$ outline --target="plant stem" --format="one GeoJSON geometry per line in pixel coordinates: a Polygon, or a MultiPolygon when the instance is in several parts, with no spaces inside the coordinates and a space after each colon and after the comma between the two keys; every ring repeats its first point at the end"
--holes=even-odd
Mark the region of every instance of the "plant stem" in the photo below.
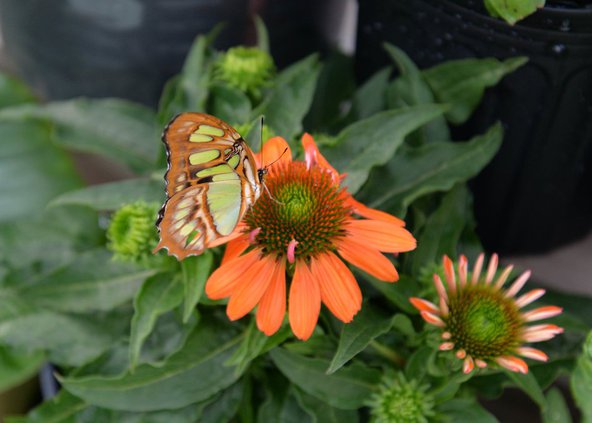
{"type": "Polygon", "coordinates": [[[399,367],[403,367],[405,363],[405,359],[394,350],[382,344],[375,340],[371,340],[369,345],[374,348],[377,353],[395,364],[399,367]]]}

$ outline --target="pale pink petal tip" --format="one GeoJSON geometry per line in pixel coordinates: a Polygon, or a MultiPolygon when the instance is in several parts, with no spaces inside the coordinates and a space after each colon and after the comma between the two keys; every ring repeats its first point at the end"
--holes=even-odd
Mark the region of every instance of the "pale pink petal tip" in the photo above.
{"type": "Polygon", "coordinates": [[[452,336],[451,333],[446,331],[441,334],[441,338],[445,340],[447,340],[451,339],[452,336]]]}
{"type": "Polygon", "coordinates": [[[425,311],[421,311],[420,314],[424,320],[430,324],[440,327],[444,327],[445,325],[441,318],[432,313],[425,311]]]}
{"type": "Polygon", "coordinates": [[[475,364],[471,356],[467,356],[464,360],[463,365],[463,372],[466,374],[468,374],[472,372],[475,366],[475,364]]]}
{"type": "Polygon", "coordinates": [[[486,284],[490,284],[492,281],[495,275],[498,265],[499,260],[498,256],[495,252],[491,257],[489,263],[487,272],[486,277],[486,281],[485,279],[486,284]]]}
{"type": "Polygon", "coordinates": [[[558,315],[562,313],[563,309],[561,307],[553,306],[545,306],[527,312],[523,314],[524,319],[529,322],[534,321],[541,320],[553,317],[558,315]]]}
{"type": "Polygon", "coordinates": [[[420,311],[425,311],[430,312],[435,314],[439,314],[440,311],[437,306],[430,302],[421,298],[413,297],[409,299],[409,300],[414,307],[420,311]]]}
{"type": "Polygon", "coordinates": [[[529,304],[530,304],[535,301],[541,297],[545,294],[545,290],[543,289],[534,289],[525,294],[521,296],[515,301],[516,305],[520,308],[524,307],[529,304]]]}
{"type": "Polygon", "coordinates": [[[487,367],[487,363],[483,360],[479,359],[475,359],[475,363],[477,367],[481,368],[485,368],[487,367]]]}
{"type": "Polygon", "coordinates": [[[523,338],[526,342],[539,342],[546,341],[551,339],[557,335],[563,333],[564,329],[556,325],[550,324],[542,324],[540,325],[530,326],[524,331],[523,338]]]}
{"type": "Polygon", "coordinates": [[[473,270],[471,282],[472,284],[476,284],[479,280],[484,260],[485,254],[481,253],[475,263],[473,270]]]}
{"type": "Polygon", "coordinates": [[[495,360],[499,365],[511,371],[518,372],[524,374],[528,374],[528,367],[526,363],[521,359],[516,357],[508,356],[499,357],[495,360]]]}
{"type": "Polygon", "coordinates": [[[445,342],[439,345],[439,350],[444,351],[448,351],[453,349],[454,347],[454,343],[450,342],[445,342]]]}
{"type": "Polygon", "coordinates": [[[459,271],[459,282],[461,286],[465,286],[467,281],[467,275],[468,261],[466,257],[467,256],[461,255],[459,261],[458,269],[459,271]]]}
{"type": "Polygon", "coordinates": [[[463,349],[459,349],[455,354],[458,359],[464,359],[467,355],[465,350],[463,349]]]}
{"type": "Polygon", "coordinates": [[[508,265],[504,270],[495,283],[495,287],[499,289],[504,285],[513,269],[513,265],[508,265]]]}
{"type": "Polygon", "coordinates": [[[508,297],[512,297],[516,295],[523,287],[528,279],[529,279],[531,275],[531,271],[527,270],[519,276],[516,280],[510,287],[506,293],[507,298],[508,297]]]}
{"type": "Polygon", "coordinates": [[[256,243],[256,239],[257,235],[261,232],[261,228],[256,228],[249,233],[248,240],[251,245],[257,244],[256,243]]]}
{"type": "Polygon", "coordinates": [[[517,353],[522,356],[525,357],[533,359],[539,361],[545,362],[548,360],[548,356],[542,351],[534,348],[526,347],[521,347],[517,349],[517,353]]]}
{"type": "Polygon", "coordinates": [[[294,263],[295,261],[295,250],[296,246],[300,243],[296,240],[292,239],[289,243],[287,250],[287,258],[289,263],[294,263]]]}

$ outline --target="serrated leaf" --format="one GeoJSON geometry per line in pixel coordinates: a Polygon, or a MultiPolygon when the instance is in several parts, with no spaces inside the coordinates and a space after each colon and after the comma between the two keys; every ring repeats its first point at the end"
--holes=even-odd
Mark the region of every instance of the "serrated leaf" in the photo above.
{"type": "Polygon", "coordinates": [[[144,280],[156,273],[155,269],[146,269],[134,264],[113,261],[111,253],[104,250],[98,250],[79,255],[75,261],[40,278],[38,274],[33,276],[33,280],[25,280],[15,281],[6,289],[12,289],[14,293],[29,304],[58,311],[75,312],[108,311],[130,300],[144,280]]]}
{"type": "Polygon", "coordinates": [[[205,251],[202,255],[187,258],[181,262],[182,274],[182,282],[184,294],[183,321],[187,322],[193,313],[203,294],[205,284],[211,272],[213,265],[213,254],[209,251],[205,251]]]}
{"type": "Polygon", "coordinates": [[[0,111],[0,120],[40,119],[51,122],[55,129],[54,139],[60,145],[76,150],[100,154],[119,162],[130,166],[134,170],[143,171],[154,168],[158,152],[161,147],[158,137],[158,129],[155,124],[155,113],[148,108],[138,104],[118,99],[79,99],[52,102],[41,106],[26,106],[14,107],[0,111]]]}
{"type": "Polygon", "coordinates": [[[347,173],[345,183],[351,193],[357,192],[367,179],[370,171],[373,167],[383,165],[391,159],[407,135],[444,112],[444,108],[436,105],[425,105],[416,107],[382,112],[364,120],[352,124],[339,133],[334,147],[324,149],[322,152],[330,163],[343,173],[347,173]]]}
{"type": "MultiPolygon", "coordinates": [[[[2,147],[0,154],[0,223],[20,218],[37,216],[41,215],[49,201],[58,194],[82,186],[82,182],[75,170],[72,160],[64,151],[53,144],[51,136],[51,126],[45,123],[29,120],[20,120],[12,121],[0,120],[0,139],[2,139],[2,147]]],[[[13,108],[3,109],[0,114],[14,109],[13,108]]]]}
{"type": "Polygon", "coordinates": [[[424,71],[423,75],[433,91],[436,98],[439,102],[449,104],[450,108],[446,114],[446,118],[453,124],[461,124],[467,120],[480,102],[486,88],[494,86],[506,75],[512,72],[526,63],[528,59],[523,57],[517,57],[501,61],[492,58],[484,59],[465,59],[446,62],[424,71]]]}
{"type": "Polygon", "coordinates": [[[320,66],[317,55],[312,55],[291,65],[278,74],[274,81],[274,85],[266,95],[260,106],[253,111],[252,118],[262,115],[266,118],[266,124],[271,128],[273,132],[289,141],[302,132],[302,122],[312,103],[317,80],[320,70],[320,66]]]}
{"type": "Polygon", "coordinates": [[[344,325],[341,334],[338,347],[327,371],[327,374],[332,374],[366,348],[373,339],[389,331],[392,326],[392,317],[385,316],[373,310],[370,304],[365,304],[361,311],[356,315],[351,323],[344,325]]]}
{"type": "Polygon", "coordinates": [[[326,375],[326,370],[329,366],[329,361],[322,359],[305,357],[282,348],[276,348],[270,352],[270,356],[276,365],[287,378],[305,392],[339,409],[352,410],[363,406],[373,391],[380,378],[380,372],[361,364],[354,364],[343,368],[331,375],[326,375]]]}
{"type": "Polygon", "coordinates": [[[78,378],[74,377],[63,378],[61,382],[67,390],[91,404],[118,410],[139,411],[149,411],[182,408],[192,403],[205,400],[231,385],[238,379],[233,368],[224,366],[242,337],[233,337],[235,333],[230,327],[206,316],[202,316],[202,320],[180,350],[158,365],[144,364],[138,366],[133,373],[127,373],[114,377],[90,376],[78,378]]]}
{"type": "Polygon", "coordinates": [[[165,185],[163,181],[159,181],[148,178],[139,178],[135,179],[113,182],[91,186],[77,190],[67,192],[53,199],[49,205],[50,207],[69,205],[78,205],[88,207],[100,211],[114,211],[126,204],[137,201],[141,201],[149,203],[162,203],[165,198],[165,185]]]}
{"type": "Polygon", "coordinates": [[[129,360],[131,369],[135,368],[139,358],[142,345],[153,329],[158,317],[179,305],[183,299],[183,286],[171,273],[161,273],[147,280],[137,294],[134,300],[134,315],[131,322],[131,329],[129,351],[129,360]]]}
{"type": "Polygon", "coordinates": [[[404,215],[409,204],[419,197],[433,192],[450,190],[456,183],[463,182],[476,175],[493,157],[501,145],[502,137],[502,129],[499,124],[493,126],[488,132],[465,143],[431,143],[415,148],[403,148],[398,153],[387,165],[373,172],[360,196],[362,201],[374,208],[386,209],[397,215],[404,215]],[[389,186],[385,187],[384,180],[389,181],[389,186]]]}

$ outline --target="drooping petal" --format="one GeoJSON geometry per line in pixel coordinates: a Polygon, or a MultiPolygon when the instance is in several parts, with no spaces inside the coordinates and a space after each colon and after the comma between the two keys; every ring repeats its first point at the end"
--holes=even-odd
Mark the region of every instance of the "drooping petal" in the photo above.
{"type": "Polygon", "coordinates": [[[465,255],[461,255],[459,259],[458,271],[459,275],[459,282],[462,288],[466,285],[467,281],[467,275],[468,261],[465,255]]]}
{"type": "Polygon", "coordinates": [[[449,289],[452,293],[456,292],[456,280],[453,262],[446,254],[443,258],[443,263],[445,276],[447,284],[449,289]]]}
{"type": "Polygon", "coordinates": [[[277,263],[270,283],[259,303],[257,310],[256,317],[257,327],[268,336],[272,335],[280,328],[284,318],[286,310],[286,289],[285,266],[285,259],[280,259],[277,263]]]}
{"type": "Polygon", "coordinates": [[[449,351],[453,349],[454,349],[454,343],[450,342],[444,342],[439,345],[439,350],[442,351],[449,351]]]}
{"type": "Polygon", "coordinates": [[[224,298],[230,296],[237,284],[240,280],[256,276],[246,271],[253,268],[254,264],[258,262],[260,252],[257,250],[252,250],[246,254],[228,261],[222,265],[211,274],[206,283],[205,287],[205,291],[208,297],[215,300],[224,298]]]}
{"type": "Polygon", "coordinates": [[[530,277],[531,275],[531,271],[527,270],[519,276],[516,280],[510,287],[507,291],[506,294],[507,297],[512,297],[516,295],[522,288],[530,277]]]}
{"type": "Polygon", "coordinates": [[[221,265],[223,265],[234,259],[238,257],[248,248],[250,244],[247,236],[243,236],[235,239],[231,241],[227,244],[226,249],[224,255],[222,259],[221,265]]]}
{"type": "Polygon", "coordinates": [[[352,196],[349,196],[346,202],[353,212],[358,215],[369,219],[394,223],[400,226],[405,226],[405,221],[394,216],[388,213],[378,210],[370,208],[354,199],[352,196]]]}
{"type": "Polygon", "coordinates": [[[439,314],[440,312],[439,308],[434,304],[429,301],[420,298],[414,297],[413,297],[409,299],[409,300],[414,307],[420,311],[426,311],[435,314],[439,314]]]}
{"type": "Polygon", "coordinates": [[[263,147],[261,152],[254,155],[257,163],[258,168],[263,168],[268,166],[272,163],[277,160],[276,164],[280,165],[292,163],[292,152],[287,142],[281,137],[273,137],[264,143],[263,147]]]}
{"type": "Polygon", "coordinates": [[[543,289],[535,289],[530,291],[516,299],[515,304],[520,308],[524,307],[529,304],[530,304],[538,299],[544,295],[546,291],[543,289]]]}
{"type": "Polygon", "coordinates": [[[542,351],[534,348],[528,347],[521,347],[517,349],[517,353],[522,356],[525,357],[540,361],[545,362],[548,360],[548,356],[542,351]]]}
{"type": "Polygon", "coordinates": [[[506,281],[513,269],[513,265],[510,265],[506,267],[502,273],[495,282],[494,286],[499,289],[504,285],[506,281]]]}
{"type": "Polygon", "coordinates": [[[319,285],[313,276],[307,264],[302,261],[297,261],[295,267],[294,275],[290,287],[288,312],[290,325],[296,337],[302,340],[307,340],[313,332],[317,322],[320,311],[321,303],[321,297],[319,285]]]}
{"type": "Polygon", "coordinates": [[[305,161],[308,169],[314,166],[318,166],[325,169],[330,172],[334,183],[339,184],[340,181],[339,174],[335,168],[329,164],[329,163],[320,152],[312,136],[308,133],[304,133],[302,137],[302,143],[305,154],[305,161]]]}
{"type": "Polygon", "coordinates": [[[393,253],[410,251],[416,248],[416,241],[409,231],[394,223],[371,220],[350,220],[346,227],[350,234],[356,241],[374,248],[382,252],[389,252],[393,253]]]}
{"type": "Polygon", "coordinates": [[[471,282],[473,285],[477,283],[480,277],[483,264],[484,260],[484,253],[481,253],[478,257],[475,263],[472,274],[471,282]]]}
{"type": "Polygon", "coordinates": [[[348,262],[359,268],[380,280],[387,282],[394,282],[399,279],[398,273],[391,261],[382,254],[379,251],[361,244],[354,239],[348,238],[343,239],[343,240],[336,242],[339,254],[348,262]]]}
{"type": "Polygon", "coordinates": [[[468,374],[472,372],[475,366],[475,364],[472,357],[470,356],[468,356],[464,359],[463,364],[463,373],[468,374]]]}
{"type": "Polygon", "coordinates": [[[313,276],[318,282],[320,288],[322,301],[327,307],[337,318],[346,323],[350,322],[356,313],[361,309],[362,299],[362,294],[357,282],[351,272],[341,260],[330,251],[311,260],[311,269],[313,276]]]}
{"type": "Polygon", "coordinates": [[[433,276],[434,284],[440,298],[444,300],[446,302],[448,301],[448,297],[447,292],[441,279],[439,275],[435,274],[433,276]]]}
{"type": "Polygon", "coordinates": [[[270,284],[275,271],[278,266],[276,258],[272,256],[264,256],[254,265],[252,269],[245,269],[245,276],[249,272],[255,273],[254,275],[241,279],[236,286],[230,298],[227,308],[227,314],[230,320],[236,320],[241,318],[248,313],[257,305],[270,284]]]}
{"type": "Polygon", "coordinates": [[[556,316],[562,313],[563,309],[561,307],[553,306],[544,306],[524,313],[523,318],[528,322],[540,320],[556,316]]]}
{"type": "Polygon", "coordinates": [[[443,320],[435,314],[427,311],[421,311],[420,314],[423,319],[428,323],[442,328],[446,326],[443,320]]]}
{"type": "Polygon", "coordinates": [[[485,283],[489,285],[492,281],[495,275],[497,268],[499,259],[497,254],[494,253],[491,257],[489,263],[486,276],[485,283]]]}
{"type": "Polygon", "coordinates": [[[542,324],[540,325],[531,326],[526,328],[522,336],[523,339],[527,342],[540,342],[545,341],[551,339],[557,335],[563,333],[563,328],[553,324],[542,324]]]}
{"type": "Polygon", "coordinates": [[[479,359],[475,359],[475,364],[480,368],[486,368],[488,363],[483,360],[479,359]]]}
{"type": "Polygon", "coordinates": [[[504,357],[499,357],[494,360],[499,364],[499,365],[512,371],[517,372],[524,374],[528,374],[528,367],[526,363],[521,359],[517,357],[509,356],[502,356],[504,357]]]}

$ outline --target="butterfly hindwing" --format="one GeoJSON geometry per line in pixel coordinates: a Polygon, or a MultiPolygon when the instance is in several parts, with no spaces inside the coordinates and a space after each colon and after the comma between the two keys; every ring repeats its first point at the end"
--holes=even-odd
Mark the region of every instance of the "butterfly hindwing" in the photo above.
{"type": "Polygon", "coordinates": [[[163,137],[167,150],[169,168],[166,175],[167,189],[167,200],[161,210],[158,224],[161,239],[156,249],[166,248],[169,253],[181,259],[187,256],[200,254],[205,248],[215,245],[224,238],[230,236],[248,208],[259,196],[260,188],[253,155],[242,137],[229,125],[213,116],[197,113],[183,113],[172,120],[164,131],[163,137]]]}

